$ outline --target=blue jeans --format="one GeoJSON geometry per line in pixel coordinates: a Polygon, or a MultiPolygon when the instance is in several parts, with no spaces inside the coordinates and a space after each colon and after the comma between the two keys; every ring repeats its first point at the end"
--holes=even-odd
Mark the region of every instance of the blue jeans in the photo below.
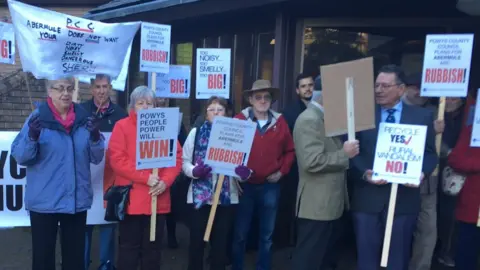
{"type": "MultiPolygon", "coordinates": [[[[101,265],[103,265],[110,261],[112,265],[114,264],[115,252],[115,242],[114,238],[115,234],[115,231],[117,224],[114,223],[112,224],[99,225],[100,229],[100,261],[101,265]]],[[[86,270],[90,269],[89,268],[90,262],[91,244],[92,234],[94,226],[87,226],[86,233],[85,238],[86,236],[85,249],[85,262],[86,270]]]]}
{"type": "Polygon", "coordinates": [[[233,261],[232,270],[243,270],[245,250],[246,242],[255,208],[257,210],[259,222],[259,237],[258,256],[256,270],[271,270],[271,257],[272,237],[275,225],[279,194],[280,189],[278,183],[252,184],[246,183],[242,185],[243,190],[236,213],[236,217],[234,225],[233,246],[233,261]]]}

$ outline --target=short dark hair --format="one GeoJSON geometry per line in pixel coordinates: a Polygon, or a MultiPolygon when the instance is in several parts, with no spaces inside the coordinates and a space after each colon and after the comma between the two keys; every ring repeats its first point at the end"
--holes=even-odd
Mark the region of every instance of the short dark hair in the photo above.
{"type": "Polygon", "coordinates": [[[394,64],[390,64],[381,67],[378,72],[378,74],[382,73],[386,73],[395,74],[397,84],[405,84],[405,80],[406,76],[402,68],[394,64]]]}
{"type": "Polygon", "coordinates": [[[307,79],[307,78],[311,78],[313,81],[313,76],[303,73],[300,73],[296,78],[296,88],[299,88],[300,84],[300,80],[307,79]]]}
{"type": "Polygon", "coordinates": [[[91,81],[92,86],[94,84],[96,80],[106,79],[110,85],[111,83],[111,77],[105,74],[96,74],[95,78],[92,78],[91,81]]]}
{"type": "Polygon", "coordinates": [[[222,97],[216,96],[211,96],[207,101],[205,105],[204,112],[206,116],[207,109],[211,104],[216,103],[217,103],[223,107],[224,107],[225,111],[226,114],[228,110],[228,103],[226,99],[222,97]]]}

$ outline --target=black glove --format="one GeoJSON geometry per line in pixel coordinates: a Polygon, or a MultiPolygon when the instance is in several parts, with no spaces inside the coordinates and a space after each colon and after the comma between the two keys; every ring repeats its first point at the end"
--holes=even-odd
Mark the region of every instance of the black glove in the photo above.
{"type": "Polygon", "coordinates": [[[90,137],[92,141],[96,142],[99,140],[100,140],[101,135],[99,129],[100,119],[96,117],[88,117],[87,120],[86,127],[87,129],[90,133],[90,137]]]}
{"type": "Polygon", "coordinates": [[[39,119],[39,115],[38,114],[31,117],[28,123],[29,129],[28,134],[31,140],[37,141],[40,135],[42,127],[39,119]]]}

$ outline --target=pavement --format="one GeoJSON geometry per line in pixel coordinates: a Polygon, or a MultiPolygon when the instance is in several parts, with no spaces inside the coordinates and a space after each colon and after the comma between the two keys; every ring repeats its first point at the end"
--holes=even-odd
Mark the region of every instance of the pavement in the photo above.
{"type": "MultiPolygon", "coordinates": [[[[31,269],[31,242],[30,233],[28,228],[15,228],[13,229],[6,229],[0,230],[0,270],[26,270],[31,269]]],[[[166,242],[164,238],[163,266],[161,270],[187,270],[188,230],[182,225],[178,225],[177,232],[177,237],[179,244],[179,249],[171,250],[166,247],[166,242]]],[[[283,249],[274,251],[272,270],[291,270],[289,259],[291,253],[291,249],[283,249]]],[[[355,254],[354,250],[347,250],[342,256],[338,270],[355,270],[355,254]]],[[[91,257],[93,261],[92,266],[89,270],[95,270],[98,265],[99,256],[98,230],[96,229],[93,236],[92,253],[91,257]]],[[[249,252],[246,259],[246,270],[255,270],[255,252],[249,252]]],[[[61,262],[59,246],[57,244],[57,269],[61,269],[60,264],[61,262]]],[[[437,266],[433,266],[431,270],[450,270],[454,268],[444,268],[437,266]]]]}

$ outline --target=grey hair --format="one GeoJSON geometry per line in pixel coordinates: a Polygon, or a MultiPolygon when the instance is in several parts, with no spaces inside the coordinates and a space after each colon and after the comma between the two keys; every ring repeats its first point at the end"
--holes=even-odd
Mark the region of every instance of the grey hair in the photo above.
{"type": "Polygon", "coordinates": [[[60,81],[66,81],[72,84],[73,85],[75,84],[75,80],[74,77],[67,77],[63,78],[55,80],[45,80],[45,86],[47,91],[56,83],[60,81]]]}
{"type": "Polygon", "coordinates": [[[106,79],[109,84],[111,84],[111,77],[105,74],[96,74],[95,78],[91,78],[90,83],[93,85],[97,79],[98,80],[106,79]]]}
{"type": "Polygon", "coordinates": [[[143,86],[139,86],[134,89],[130,96],[129,106],[129,109],[134,109],[136,104],[137,100],[144,98],[146,99],[149,98],[155,99],[155,92],[151,89],[146,86],[142,85],[143,86]]]}
{"type": "Polygon", "coordinates": [[[322,91],[316,90],[315,89],[312,93],[312,100],[313,100],[318,103],[322,105],[323,103],[323,95],[322,91]]]}

